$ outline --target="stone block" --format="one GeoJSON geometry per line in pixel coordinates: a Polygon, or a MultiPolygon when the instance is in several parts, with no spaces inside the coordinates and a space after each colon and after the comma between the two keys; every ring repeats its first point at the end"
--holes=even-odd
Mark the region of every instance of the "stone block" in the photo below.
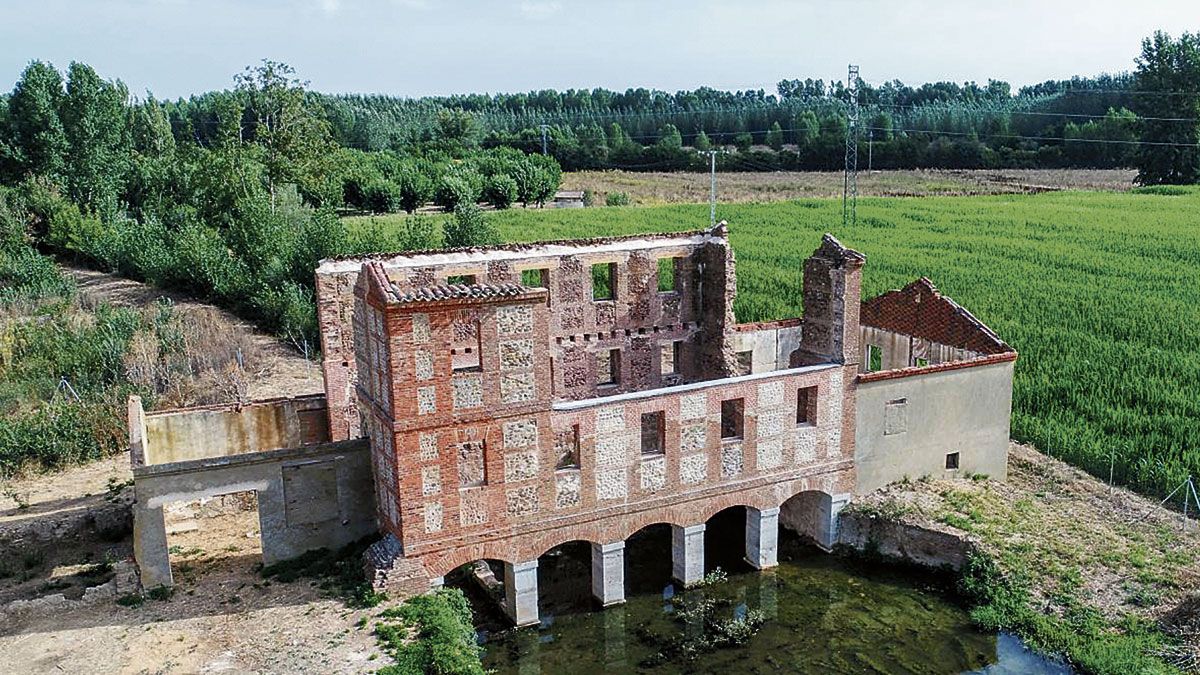
{"type": "Polygon", "coordinates": [[[801,464],[811,463],[817,459],[817,437],[818,431],[814,426],[798,427],[795,433],[796,463],[801,464]]]}
{"type": "Polygon", "coordinates": [[[619,406],[615,406],[601,409],[596,414],[596,432],[600,434],[623,431],[626,427],[624,412],[624,408],[619,406]]]}
{"type": "Polygon", "coordinates": [[[433,533],[441,531],[443,526],[443,518],[444,512],[441,502],[429,502],[424,505],[424,525],[426,533],[433,533]]]}
{"type": "Polygon", "coordinates": [[[705,424],[699,424],[681,427],[681,451],[685,454],[704,451],[707,440],[707,432],[705,424]]]}
{"type": "Polygon", "coordinates": [[[539,510],[537,485],[530,485],[506,491],[506,503],[508,517],[517,517],[535,514],[539,510]]]}
{"type": "Polygon", "coordinates": [[[692,484],[701,483],[705,481],[707,477],[707,472],[708,458],[706,454],[698,453],[699,454],[685,455],[680,459],[680,474],[681,482],[685,484],[692,484]]]}
{"type": "Polygon", "coordinates": [[[783,405],[784,401],[784,381],[775,381],[758,384],[758,407],[764,408],[783,405]]]}
{"type": "Polygon", "coordinates": [[[580,506],[581,476],[579,471],[561,471],[555,474],[556,501],[555,506],[560,509],[580,506]]]}
{"type": "Polygon", "coordinates": [[[789,411],[781,410],[766,410],[760,412],[758,417],[757,436],[760,439],[777,436],[784,433],[786,423],[794,414],[789,411]]]}
{"type": "Polygon", "coordinates": [[[627,498],[628,488],[627,472],[625,468],[606,469],[597,471],[597,500],[602,501],[627,498]]]}
{"type": "Polygon", "coordinates": [[[412,315],[412,321],[413,329],[412,340],[414,344],[425,344],[429,342],[431,337],[431,330],[428,314],[418,313],[412,315]]]}
{"type": "Polygon", "coordinates": [[[475,408],[482,406],[483,402],[481,377],[477,375],[456,376],[452,381],[453,401],[455,410],[475,408]]]}
{"type": "Polygon", "coordinates": [[[426,496],[437,494],[441,489],[440,466],[427,466],[421,468],[422,484],[422,494],[426,496]]]}
{"type": "Polygon", "coordinates": [[[628,449],[629,445],[628,438],[624,435],[614,435],[597,438],[596,443],[596,462],[598,466],[625,466],[628,461],[628,449]]]}
{"type": "Polygon", "coordinates": [[[438,445],[438,438],[436,433],[420,433],[419,438],[419,456],[422,461],[432,461],[437,459],[439,454],[438,445]]]}
{"type": "Polygon", "coordinates": [[[665,457],[660,457],[649,459],[644,458],[640,463],[639,468],[640,487],[643,491],[655,491],[665,487],[666,481],[666,462],[665,457]]]}
{"type": "Polygon", "coordinates": [[[721,477],[726,479],[735,477],[741,474],[743,469],[744,463],[742,447],[741,443],[731,443],[729,444],[724,444],[721,449],[721,477]]]}
{"type": "Polygon", "coordinates": [[[533,353],[533,340],[515,340],[500,343],[500,364],[502,370],[512,370],[532,368],[534,364],[533,353]]]}
{"type": "Polygon", "coordinates": [[[533,314],[531,305],[511,305],[499,307],[496,311],[496,323],[499,334],[504,335],[515,335],[532,333],[533,327],[533,314]]]}
{"type": "Polygon", "coordinates": [[[436,399],[436,387],[432,385],[417,388],[417,408],[418,414],[431,414],[437,412],[436,399]]]}
{"type": "Polygon", "coordinates": [[[506,403],[519,403],[534,400],[536,393],[535,379],[534,374],[530,373],[512,373],[502,375],[500,383],[501,391],[501,402],[506,403]]]}
{"type": "Polygon", "coordinates": [[[764,439],[757,442],[757,468],[761,471],[769,471],[777,468],[782,464],[783,450],[783,443],[781,438],[773,438],[771,439],[764,439]]]}
{"type": "Polygon", "coordinates": [[[423,350],[419,350],[414,353],[414,362],[415,360],[414,370],[416,379],[420,381],[432,379],[434,372],[433,353],[423,350]]]}
{"type": "Polygon", "coordinates": [[[487,512],[486,503],[483,497],[483,490],[479,489],[460,491],[460,522],[462,526],[466,527],[484,524],[487,520],[487,512]]]}
{"type": "Polygon", "coordinates": [[[680,418],[688,420],[704,418],[707,413],[707,394],[702,392],[701,393],[686,395],[681,397],[680,402],[680,418]]]}
{"type": "Polygon", "coordinates": [[[505,448],[513,449],[538,445],[538,429],[536,420],[529,419],[506,422],[503,426],[503,440],[505,448]]]}

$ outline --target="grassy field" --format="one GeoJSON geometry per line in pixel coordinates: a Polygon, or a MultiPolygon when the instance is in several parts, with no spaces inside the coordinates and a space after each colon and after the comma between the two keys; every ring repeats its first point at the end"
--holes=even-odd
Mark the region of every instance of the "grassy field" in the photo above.
{"type": "MultiPolygon", "coordinates": [[[[1150,193],[1063,192],[1028,195],[860,199],[857,226],[841,226],[840,199],[722,205],[717,216],[729,221],[738,264],[738,321],[758,321],[801,314],[801,264],[827,230],[867,255],[863,297],[869,297],[924,275],[977,315],[1020,351],[1015,384],[1012,436],[1107,479],[1111,459],[1117,482],[1163,496],[1190,475],[1200,475],[1200,226],[1200,189],[1150,193]]],[[[550,210],[516,209],[489,215],[506,240],[530,240],[695,229],[708,225],[707,204],[550,210]]]]}
{"type": "MultiPolygon", "coordinates": [[[[1130,189],[1135,172],[1131,170],[1106,170],[998,169],[994,170],[911,170],[863,171],[858,174],[859,194],[865,196],[933,196],[1025,193],[1051,190],[1097,190],[1122,191],[1130,189]]],[[[685,172],[638,172],[612,170],[563,173],[562,188],[568,190],[593,190],[597,204],[604,204],[606,194],[624,191],[635,205],[655,205],[667,203],[706,202],[709,197],[709,174],[685,172]]],[[[718,194],[724,203],[776,201],[803,198],[840,197],[843,187],[843,172],[776,172],[727,172],[718,174],[718,194]]]]}

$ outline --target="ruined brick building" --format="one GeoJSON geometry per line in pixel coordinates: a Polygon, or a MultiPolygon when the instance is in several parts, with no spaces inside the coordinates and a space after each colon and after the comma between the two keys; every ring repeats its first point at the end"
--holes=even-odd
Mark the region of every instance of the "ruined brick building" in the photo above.
{"type": "Polygon", "coordinates": [[[402,595],[424,592],[462,564],[488,558],[504,563],[505,608],[519,626],[537,622],[537,558],[555,546],[579,540],[592,543],[594,594],[603,605],[623,601],[623,541],[647,525],[666,523],[672,527],[674,577],[687,584],[703,576],[704,522],[727,507],[746,509],[746,559],[759,568],[774,566],[777,531],[781,523],[828,549],[837,542],[837,513],[852,495],[907,476],[1005,473],[1014,350],[925,279],[861,303],[862,256],[827,234],[802,269],[804,318],[739,326],[734,319],[734,256],[723,224],[706,231],[323,260],[316,273],[326,393],[320,400],[202,411],[223,430],[200,451],[178,452],[179,428],[201,412],[131,413],[138,496],[138,557],[145,581],[171,583],[164,536],[159,537],[162,501],[226,490],[237,475],[229,466],[240,462],[255,466],[273,509],[262,518],[265,558],[270,520],[272,558],[375,527],[385,536],[367,553],[376,583],[402,595]],[[220,471],[220,484],[195,486],[220,471]]]}

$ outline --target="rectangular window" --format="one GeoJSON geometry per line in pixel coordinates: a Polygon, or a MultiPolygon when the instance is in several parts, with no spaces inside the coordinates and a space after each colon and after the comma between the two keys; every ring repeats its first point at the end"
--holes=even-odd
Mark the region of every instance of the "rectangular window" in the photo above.
{"type": "Polygon", "coordinates": [[[667,375],[678,374],[681,360],[682,341],[671,341],[673,342],[661,344],[661,365],[660,374],[667,375]]]}
{"type": "Polygon", "coordinates": [[[721,401],[721,439],[735,439],[743,437],[744,421],[744,398],[721,401]]]}
{"type": "Polygon", "coordinates": [[[673,292],[678,291],[677,278],[676,274],[678,257],[668,257],[666,258],[659,258],[657,262],[658,284],[658,292],[673,292]]]}
{"type": "Polygon", "coordinates": [[[796,421],[797,425],[812,425],[816,424],[817,418],[817,387],[813,386],[798,389],[797,396],[796,421]]]}
{"type": "Polygon", "coordinates": [[[447,277],[447,285],[474,285],[476,282],[476,276],[464,274],[465,275],[452,275],[447,277]]]}
{"type": "Polygon", "coordinates": [[[664,412],[642,413],[641,418],[641,451],[642,455],[657,454],[663,454],[665,450],[665,419],[664,412]]]}
{"type": "Polygon", "coordinates": [[[570,430],[555,433],[555,446],[557,458],[556,470],[580,468],[579,455],[579,425],[573,425],[570,430]]]}
{"type": "Polygon", "coordinates": [[[616,263],[602,263],[592,265],[592,293],[594,301],[612,300],[616,298],[616,263]]]}
{"type": "Polygon", "coordinates": [[[919,357],[914,359],[914,365],[917,367],[925,367],[929,365],[929,359],[919,357]]]}
{"type": "Polygon", "coordinates": [[[475,371],[481,370],[481,359],[482,353],[481,344],[480,325],[479,321],[460,317],[453,325],[453,342],[451,350],[452,367],[454,372],[475,371]]]}
{"type": "Polygon", "coordinates": [[[521,285],[532,288],[549,288],[549,269],[541,268],[543,269],[526,269],[521,271],[521,285]]]}
{"type": "Polygon", "coordinates": [[[751,350],[745,351],[737,352],[737,375],[747,375],[752,373],[753,355],[753,351],[751,350]]]}
{"type": "Polygon", "coordinates": [[[959,469],[959,461],[960,457],[958,452],[946,454],[945,468],[948,470],[955,470],[959,469]]]}
{"type": "Polygon", "coordinates": [[[882,370],[882,348],[876,345],[867,344],[867,372],[877,372],[882,370]]]}
{"type": "Polygon", "coordinates": [[[596,355],[597,363],[597,384],[602,386],[609,385],[614,385],[620,382],[620,349],[610,349],[612,350],[602,351],[596,355]]]}

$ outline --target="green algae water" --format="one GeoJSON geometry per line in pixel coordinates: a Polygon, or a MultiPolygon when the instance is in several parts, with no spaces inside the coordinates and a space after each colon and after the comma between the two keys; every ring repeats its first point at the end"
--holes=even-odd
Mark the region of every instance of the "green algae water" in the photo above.
{"type": "Polygon", "coordinates": [[[925,574],[831,556],[805,546],[781,532],[779,567],[765,572],[753,571],[741,559],[742,548],[736,521],[718,516],[706,530],[706,568],[728,570],[727,580],[680,593],[670,581],[669,528],[649,528],[629,540],[626,547],[626,604],[600,610],[590,598],[590,549],[583,542],[565,546],[539,559],[540,627],[521,630],[507,629],[492,600],[471,589],[486,668],[502,674],[615,673],[915,673],[932,674],[961,673],[1066,675],[1072,669],[1032,653],[1011,636],[981,633],[971,625],[966,611],[949,595],[944,574],[925,574]],[[757,631],[742,643],[712,649],[712,643],[737,638],[747,623],[762,622],[757,631]]]}

